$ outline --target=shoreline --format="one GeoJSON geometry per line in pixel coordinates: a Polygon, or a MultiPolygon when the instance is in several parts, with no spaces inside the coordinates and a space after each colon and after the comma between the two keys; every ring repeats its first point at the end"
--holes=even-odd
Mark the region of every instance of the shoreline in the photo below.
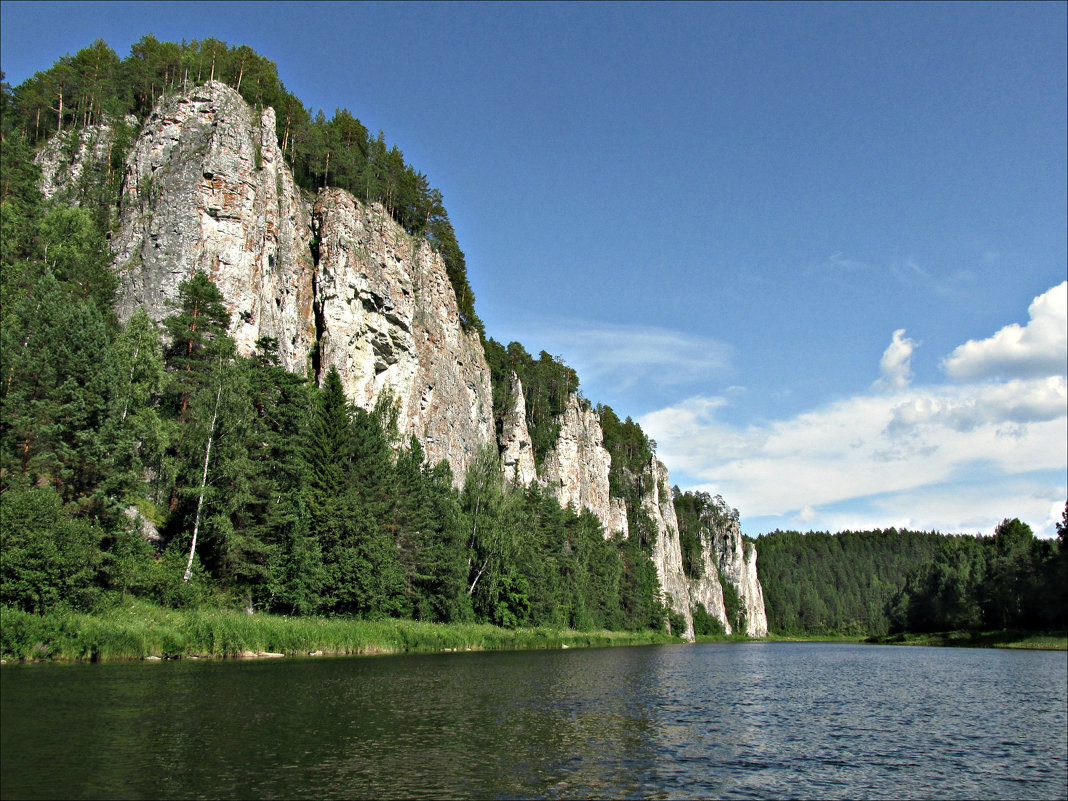
{"type": "Polygon", "coordinates": [[[1063,631],[1044,632],[1038,631],[1006,630],[992,631],[960,631],[917,633],[904,633],[873,636],[865,639],[869,644],[886,645],[946,647],[1030,650],[1068,650],[1068,635],[1063,631]]]}
{"type": "Polygon", "coordinates": [[[764,638],[724,637],[699,637],[696,642],[739,641],[805,643],[843,643],[869,645],[885,645],[982,648],[1022,650],[1068,650],[1068,634],[1063,631],[1048,632],[1015,630],[1000,630],[996,631],[959,631],[928,633],[908,633],[889,635],[837,635],[831,634],[809,635],[778,635],[773,633],[764,638]]]}
{"type": "MultiPolygon", "coordinates": [[[[213,607],[174,610],[131,598],[124,603],[95,613],[55,612],[39,615],[5,607],[0,618],[0,664],[57,662],[169,661],[179,659],[262,659],[535,650],[686,643],[662,631],[582,631],[542,627],[507,629],[487,624],[465,623],[433,623],[402,619],[364,620],[336,617],[293,617],[213,607]]],[[[726,635],[697,636],[695,643],[830,642],[882,645],[1026,649],[1031,650],[1068,650],[1068,636],[1063,632],[1010,631],[913,633],[888,635],[769,635],[763,638],[726,635]]]]}
{"type": "Polygon", "coordinates": [[[400,619],[364,620],[336,617],[291,617],[218,608],[167,609],[140,601],[133,601],[96,613],[56,612],[40,615],[5,608],[0,619],[0,664],[46,662],[168,661],[178,659],[256,659],[391,655],[409,653],[454,653],[482,651],[566,649],[572,648],[680,643],[679,639],[664,632],[552,629],[547,627],[506,629],[487,624],[465,623],[433,623],[400,619]]]}

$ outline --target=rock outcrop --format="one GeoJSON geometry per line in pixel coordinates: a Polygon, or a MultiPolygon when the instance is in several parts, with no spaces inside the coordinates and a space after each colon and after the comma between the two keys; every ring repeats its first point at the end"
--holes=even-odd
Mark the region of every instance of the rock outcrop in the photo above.
{"type": "Polygon", "coordinates": [[[172,312],[180,283],[198,271],[206,272],[221,291],[231,315],[230,331],[242,355],[252,354],[260,337],[275,338],[284,367],[321,378],[331,366],[337,368],[349,399],[368,409],[387,391],[397,401],[402,436],[416,435],[432,462],[448,459],[459,482],[476,451],[493,440],[490,376],[477,334],[463,329],[443,260],[427,244],[410,236],[378,206],[366,206],[342,190],[323,190],[312,203],[301,195],[277,145],[274,111],[268,108],[258,115],[229,86],[214,82],[160,102],[147,121],[128,158],[121,204],[119,231],[113,244],[121,295],[119,311],[123,319],[140,306],[157,322],[172,312]]]}
{"type": "Polygon", "coordinates": [[[526,421],[526,406],[521,381],[514,371],[510,380],[509,407],[504,416],[500,438],[501,468],[507,484],[517,483],[521,486],[529,486],[537,477],[532,443],[526,421]]]}
{"type": "Polygon", "coordinates": [[[702,539],[708,539],[723,581],[730,582],[734,587],[738,596],[738,602],[744,617],[745,635],[755,637],[762,637],[768,635],[768,626],[762,589],[758,578],[756,565],[757,553],[754,545],[743,541],[736,515],[731,515],[727,520],[709,524],[702,532],[702,539]]]}
{"type": "Polygon", "coordinates": [[[365,206],[341,189],[323,190],[313,206],[313,226],[317,235],[319,256],[315,271],[315,307],[319,336],[320,371],[336,367],[348,397],[364,408],[370,408],[385,390],[397,400],[402,433],[417,435],[432,463],[447,459],[460,477],[480,448],[493,440],[490,374],[477,332],[463,330],[453,289],[440,256],[425,242],[409,235],[379,206],[365,206]]]}
{"type": "Polygon", "coordinates": [[[694,634],[691,601],[683,567],[678,524],[671,492],[667,468],[654,456],[642,475],[642,509],[653,522],[656,528],[656,537],[653,544],[651,558],[656,568],[665,603],[671,611],[684,619],[683,639],[694,640],[694,634]]]}
{"type": "Polygon", "coordinates": [[[656,527],[656,538],[652,550],[652,558],[657,570],[665,604],[685,621],[685,638],[693,639],[693,612],[699,605],[722,624],[726,634],[735,633],[725,598],[725,587],[732,590],[737,599],[736,621],[741,618],[746,636],[761,637],[769,634],[762,590],[757,574],[755,545],[744,541],[739,527],[737,511],[729,508],[719,496],[711,500],[700,519],[700,532],[702,577],[689,578],[684,571],[678,523],[667,468],[654,457],[641,476],[641,508],[656,527]]]}
{"type": "Polygon", "coordinates": [[[629,526],[625,501],[621,498],[613,496],[609,498],[609,519],[608,526],[605,530],[606,537],[620,533],[625,540],[629,535],[629,526]]]}
{"type": "Polygon", "coordinates": [[[588,509],[598,518],[607,536],[612,534],[613,514],[609,490],[609,474],[611,458],[603,443],[603,433],[598,415],[573,393],[564,412],[559,418],[560,428],[555,446],[546,457],[542,466],[541,481],[563,506],[571,505],[578,511],[588,509]]]}
{"type": "Polygon", "coordinates": [[[720,572],[716,556],[716,552],[710,532],[705,528],[701,529],[701,555],[702,577],[688,580],[688,590],[692,610],[696,610],[699,605],[722,625],[725,633],[732,634],[733,630],[728,618],[720,572]]]}
{"type": "MultiPolygon", "coordinates": [[[[109,124],[98,124],[58,134],[48,141],[37,154],[34,159],[41,170],[41,191],[46,199],[60,199],[77,194],[77,189],[84,180],[89,180],[91,173],[104,172],[108,169],[113,141],[113,126],[109,124]]],[[[100,180],[101,176],[93,175],[91,179],[100,180]]]]}
{"type": "Polygon", "coordinates": [[[249,355],[260,337],[276,337],[282,364],[292,371],[303,372],[316,339],[312,311],[313,294],[310,216],[277,147],[274,113],[269,107],[257,116],[235,91],[216,81],[159,103],[146,121],[128,157],[120,205],[119,231],[113,241],[120,292],[119,312],[122,319],[141,306],[157,322],[170,314],[178,297],[178,284],[198,271],[206,272],[221,290],[231,315],[231,332],[241,353],[249,355]]]}
{"type": "Polygon", "coordinates": [[[606,538],[620,532],[626,537],[628,530],[626,507],[623,499],[610,496],[609,479],[611,457],[604,445],[599,415],[575,394],[570,395],[565,412],[557,418],[559,429],[556,444],[546,457],[539,472],[536,468],[526,418],[526,407],[521,381],[513,371],[511,378],[509,408],[504,417],[500,438],[502,469],[506,482],[528,486],[535,481],[550,492],[564,507],[571,506],[577,511],[589,510],[599,520],[606,538]]]}

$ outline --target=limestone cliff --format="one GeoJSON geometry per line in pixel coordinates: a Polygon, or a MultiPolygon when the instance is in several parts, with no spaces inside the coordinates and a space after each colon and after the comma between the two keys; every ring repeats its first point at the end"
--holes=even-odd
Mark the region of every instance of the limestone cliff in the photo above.
{"type": "Polygon", "coordinates": [[[613,496],[609,498],[609,523],[605,532],[606,536],[610,536],[620,532],[625,540],[629,535],[629,526],[625,501],[621,498],[613,496]]]}
{"type": "MultiPolygon", "coordinates": [[[[41,169],[41,193],[48,199],[66,199],[74,193],[83,181],[97,181],[102,183],[107,180],[113,143],[113,126],[109,124],[100,124],[68,131],[49,140],[37,154],[34,160],[41,169]]],[[[126,124],[136,125],[136,118],[129,117],[126,124]]]]}
{"type": "Polygon", "coordinates": [[[139,306],[158,322],[170,313],[177,298],[179,283],[199,271],[207,272],[223,294],[231,315],[231,332],[242,354],[251,353],[258,337],[276,337],[282,362],[289,370],[304,372],[316,338],[312,311],[314,263],[308,245],[311,239],[310,216],[277,147],[273,110],[269,108],[257,115],[229,86],[215,82],[160,102],[149,116],[128,157],[120,205],[119,230],[113,241],[114,265],[120,280],[119,316],[125,318],[139,306]]]}
{"type": "Polygon", "coordinates": [[[512,371],[508,407],[504,418],[500,440],[501,467],[506,483],[517,483],[522,486],[529,486],[537,477],[532,444],[526,421],[526,406],[521,382],[516,373],[512,371]]]}
{"type": "Polygon", "coordinates": [[[740,607],[744,610],[745,632],[746,636],[761,637],[768,635],[768,626],[762,589],[758,578],[756,565],[757,553],[754,545],[743,541],[736,514],[723,520],[710,522],[702,529],[702,539],[707,538],[723,581],[730,582],[736,590],[740,607]]]}
{"type": "MultiPolygon", "coordinates": [[[[762,593],[755,569],[756,548],[743,542],[735,514],[718,497],[700,523],[702,578],[688,578],[684,572],[679,530],[667,468],[654,457],[640,476],[640,506],[654,528],[651,558],[656,568],[664,603],[684,621],[683,637],[693,639],[693,612],[699,604],[731,634],[722,581],[729,582],[744,611],[745,633],[750,636],[766,636],[767,626],[762,593]]],[[[611,496],[609,489],[610,456],[604,445],[599,416],[572,394],[564,414],[558,418],[560,430],[555,447],[546,458],[540,473],[535,470],[526,420],[526,407],[520,380],[513,373],[510,388],[510,411],[506,414],[500,439],[502,467],[506,481],[526,486],[536,481],[553,493],[562,505],[592,511],[599,519],[607,537],[616,532],[629,536],[626,506],[623,499],[611,496]]]]}
{"type": "Polygon", "coordinates": [[[526,421],[526,407],[521,380],[512,372],[508,409],[504,418],[499,444],[505,481],[527,486],[536,481],[555,496],[562,506],[571,506],[577,511],[589,510],[599,520],[606,538],[620,532],[626,537],[629,530],[624,500],[610,496],[609,481],[611,457],[604,445],[600,419],[587,403],[574,394],[570,396],[564,413],[557,418],[559,431],[555,445],[545,459],[539,472],[534,464],[532,444],[526,421]]]}
{"type": "Polygon", "coordinates": [[[691,608],[695,610],[699,604],[723,626],[725,633],[732,634],[733,628],[729,621],[726,609],[723,588],[721,582],[715,547],[709,529],[701,528],[701,560],[702,574],[701,578],[688,579],[688,586],[691,608]]]}
{"type": "MultiPolygon", "coordinates": [[[[220,289],[232,318],[230,330],[242,355],[252,354],[260,337],[275,338],[284,367],[321,380],[328,368],[337,368],[348,398],[368,409],[387,393],[397,403],[402,436],[416,435],[432,462],[448,459],[458,485],[478,450],[494,441],[489,370],[478,334],[464,328],[443,260],[426,241],[408,234],[378,205],[365,205],[343,190],[325,188],[314,198],[299,191],[277,145],[274,110],[253,111],[229,86],[214,82],[160,99],[128,152],[112,249],[120,287],[119,314],[124,319],[139,306],[158,322],[173,311],[180,282],[204,270],[220,289]]],[[[735,516],[732,527],[709,524],[701,531],[705,578],[694,581],[684,576],[679,534],[667,470],[655,457],[635,481],[641,488],[639,506],[652,522],[652,555],[666,604],[684,623],[683,637],[693,639],[692,609],[699,603],[727,625],[721,581],[730,582],[745,606],[747,633],[760,637],[767,629],[753,546],[743,545],[735,516]]],[[[611,461],[597,413],[574,394],[560,418],[557,442],[536,472],[521,381],[513,374],[510,411],[506,413],[498,446],[505,478],[525,486],[536,480],[566,506],[592,511],[606,534],[630,534],[625,501],[610,494],[611,461]]],[[[114,135],[106,124],[54,139],[39,155],[46,195],[60,196],[110,166],[114,135]]]]}
{"type": "Polygon", "coordinates": [[[756,568],[756,550],[754,544],[744,542],[739,526],[737,511],[729,508],[718,495],[702,513],[700,531],[702,578],[686,577],[683,565],[679,528],[666,467],[654,458],[641,476],[641,507],[656,527],[656,539],[652,551],[652,558],[657,570],[666,605],[687,622],[686,638],[693,638],[692,614],[699,604],[722,624],[727,634],[733,633],[724,596],[724,587],[729,586],[737,598],[746,636],[761,637],[769,634],[763,595],[756,568]]]}
{"type": "Polygon", "coordinates": [[[677,518],[671,493],[668,470],[654,456],[642,474],[642,509],[652,520],[656,528],[656,536],[652,550],[652,559],[657,570],[666,605],[684,620],[685,629],[681,636],[692,641],[694,636],[691,599],[683,569],[682,556],[677,518]]]}
{"type": "Polygon", "coordinates": [[[207,272],[222,293],[231,314],[231,332],[241,353],[249,355],[260,337],[276,338],[283,365],[294,372],[314,371],[319,379],[331,365],[337,368],[349,399],[367,409],[387,390],[397,401],[402,436],[416,435],[432,461],[449,460],[458,481],[478,449],[492,441],[492,400],[488,370],[477,334],[463,329],[442,258],[425,242],[409,236],[379,206],[365,206],[342,190],[323,190],[314,201],[301,196],[277,145],[273,109],[257,114],[228,86],[215,82],[161,101],[148,119],[127,160],[113,264],[120,278],[120,317],[141,306],[157,321],[171,313],[180,283],[198,270],[207,272]]]}
{"type": "Polygon", "coordinates": [[[313,208],[313,227],[317,235],[319,256],[315,271],[315,309],[320,331],[320,371],[336,366],[348,396],[361,406],[368,408],[387,389],[398,402],[402,431],[417,435],[433,463],[447,458],[459,478],[481,446],[493,441],[491,378],[477,333],[460,327],[457,303],[442,260],[425,241],[412,237],[396,224],[380,206],[364,206],[343,190],[324,190],[313,208]]]}
{"type": "Polygon", "coordinates": [[[546,457],[542,466],[541,481],[556,497],[563,506],[571,505],[577,510],[588,509],[597,517],[607,535],[614,533],[609,488],[609,474],[611,458],[603,443],[603,434],[598,415],[575,395],[571,394],[564,413],[559,417],[560,429],[554,448],[546,457]]]}

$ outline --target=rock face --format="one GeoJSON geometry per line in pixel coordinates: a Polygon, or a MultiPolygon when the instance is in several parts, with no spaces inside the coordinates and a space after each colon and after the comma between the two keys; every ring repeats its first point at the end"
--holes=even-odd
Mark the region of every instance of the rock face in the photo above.
{"type": "Polygon", "coordinates": [[[349,399],[369,409],[387,390],[398,403],[401,434],[417,436],[432,462],[448,459],[459,481],[477,450],[493,440],[490,376],[477,334],[462,330],[454,295],[441,258],[425,243],[414,240],[378,206],[366,207],[342,190],[324,190],[313,204],[301,196],[277,146],[274,111],[268,108],[258,115],[229,86],[214,82],[157,104],[129,155],[121,202],[120,229],[113,244],[121,295],[119,311],[122,319],[141,306],[158,322],[172,311],[180,283],[198,271],[206,271],[221,291],[231,315],[230,331],[243,355],[251,354],[259,337],[275,337],[284,367],[321,378],[331,366],[337,368],[349,399]]]}
{"type": "Polygon", "coordinates": [[[752,543],[745,543],[739,527],[737,511],[728,508],[718,495],[711,507],[702,513],[700,535],[703,578],[690,579],[684,573],[678,524],[666,466],[654,458],[642,475],[641,508],[655,524],[657,535],[652,551],[652,558],[657,570],[665,604],[686,621],[685,638],[694,638],[692,612],[699,604],[723,625],[726,633],[733,633],[725,602],[724,587],[729,585],[737,596],[747,636],[762,637],[769,634],[763,596],[756,569],[756,550],[752,543]]]}
{"type": "Polygon", "coordinates": [[[252,353],[258,337],[276,337],[282,364],[292,371],[303,372],[315,341],[310,216],[277,149],[273,109],[268,108],[258,117],[235,91],[217,81],[159,103],[145,124],[128,157],[121,202],[119,233],[113,241],[114,265],[120,279],[120,317],[124,319],[139,306],[158,322],[172,312],[180,283],[198,271],[206,272],[221,290],[231,315],[231,332],[242,354],[252,353]]]}
{"type": "Polygon", "coordinates": [[[762,589],[758,579],[756,565],[757,553],[754,545],[743,541],[736,516],[725,522],[711,525],[702,531],[702,539],[708,538],[723,580],[731,583],[737,591],[739,604],[744,611],[745,635],[755,637],[763,637],[769,633],[762,589]]]}
{"type": "Polygon", "coordinates": [[[529,486],[537,477],[532,444],[526,421],[526,406],[522,388],[522,383],[516,373],[512,371],[509,398],[509,409],[504,418],[500,440],[501,465],[506,484],[517,483],[522,486],[529,486]]]}
{"type": "Polygon", "coordinates": [[[642,474],[642,509],[654,522],[657,534],[652,550],[652,561],[656,567],[666,606],[684,619],[683,638],[692,641],[694,637],[692,607],[687,581],[684,574],[678,524],[670,488],[669,475],[666,467],[654,457],[642,474]]]}
{"type": "Polygon", "coordinates": [[[416,435],[433,463],[446,458],[460,477],[479,448],[493,440],[490,374],[477,333],[462,330],[454,293],[440,256],[425,242],[407,235],[379,206],[366,207],[343,190],[323,190],[313,206],[313,227],[318,236],[319,257],[315,271],[315,307],[320,347],[320,371],[336,367],[348,397],[364,408],[372,406],[385,390],[392,393],[398,404],[402,432],[416,435]]]}
{"type": "MultiPolygon", "coordinates": [[[[41,169],[41,193],[48,199],[61,197],[77,187],[83,179],[90,179],[89,174],[101,171],[106,172],[109,165],[113,138],[113,127],[108,124],[98,124],[55,136],[45,144],[36,156],[35,161],[41,169]]],[[[101,176],[93,176],[92,180],[101,180],[101,176]]],[[[107,181],[106,173],[102,180],[107,181]]]]}
{"type": "Polygon", "coordinates": [[[620,532],[627,537],[628,525],[624,500],[610,496],[609,479],[611,457],[604,445],[599,416],[575,395],[571,395],[564,413],[557,418],[560,428],[554,448],[545,458],[539,475],[534,462],[532,445],[526,421],[526,409],[521,380],[512,372],[510,392],[510,410],[505,416],[500,437],[502,469],[506,482],[527,486],[536,481],[554,495],[563,507],[571,506],[577,511],[590,510],[600,522],[606,538],[620,532]]]}
{"type": "Polygon", "coordinates": [[[613,521],[609,490],[609,474],[611,458],[603,443],[603,434],[598,415],[572,393],[565,411],[559,418],[560,429],[556,444],[551,452],[545,458],[541,473],[541,482],[554,494],[562,506],[572,505],[576,510],[588,509],[598,518],[606,534],[610,536],[615,531],[610,527],[613,521]]]}
{"type": "Polygon", "coordinates": [[[619,532],[625,540],[629,535],[629,526],[625,501],[621,498],[615,497],[610,497],[609,502],[609,522],[606,530],[606,537],[619,532]]]}
{"type": "Polygon", "coordinates": [[[701,535],[703,576],[698,579],[689,579],[688,585],[691,607],[695,611],[698,605],[703,606],[706,612],[719,621],[727,634],[733,634],[733,629],[727,616],[723,588],[720,581],[719,567],[715,557],[716,553],[709,530],[702,528],[701,535]]]}

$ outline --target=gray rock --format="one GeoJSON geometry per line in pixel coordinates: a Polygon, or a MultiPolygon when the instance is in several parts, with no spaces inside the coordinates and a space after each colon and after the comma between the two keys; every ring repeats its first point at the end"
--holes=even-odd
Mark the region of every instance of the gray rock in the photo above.
{"type": "Polygon", "coordinates": [[[603,443],[603,433],[598,415],[573,393],[564,412],[558,419],[560,429],[554,449],[546,456],[542,468],[541,481],[563,506],[572,506],[576,511],[589,510],[598,518],[607,537],[616,532],[612,525],[618,526],[618,517],[614,518],[609,489],[609,477],[611,458],[603,443]]]}
{"type": "Polygon", "coordinates": [[[120,281],[120,318],[141,306],[158,322],[173,311],[180,282],[199,271],[206,272],[221,291],[231,316],[230,331],[243,355],[251,354],[259,337],[275,337],[284,367],[302,375],[318,367],[317,380],[332,366],[338,369],[348,398],[368,410],[386,392],[398,403],[401,436],[416,435],[432,463],[448,458],[458,482],[478,449],[493,440],[490,376],[477,333],[462,328],[453,291],[440,256],[426,242],[408,235],[379,205],[365,206],[343,190],[325,189],[312,204],[300,194],[277,146],[274,111],[268,108],[258,115],[229,86],[215,82],[167,99],[151,114],[128,158],[114,262],[120,281]],[[318,365],[312,357],[318,341],[318,365]]]}
{"type": "Polygon", "coordinates": [[[537,478],[532,443],[526,422],[526,407],[521,379],[512,371],[510,391],[510,409],[504,418],[500,440],[500,448],[502,472],[507,484],[517,483],[521,486],[527,487],[537,478]]]}

